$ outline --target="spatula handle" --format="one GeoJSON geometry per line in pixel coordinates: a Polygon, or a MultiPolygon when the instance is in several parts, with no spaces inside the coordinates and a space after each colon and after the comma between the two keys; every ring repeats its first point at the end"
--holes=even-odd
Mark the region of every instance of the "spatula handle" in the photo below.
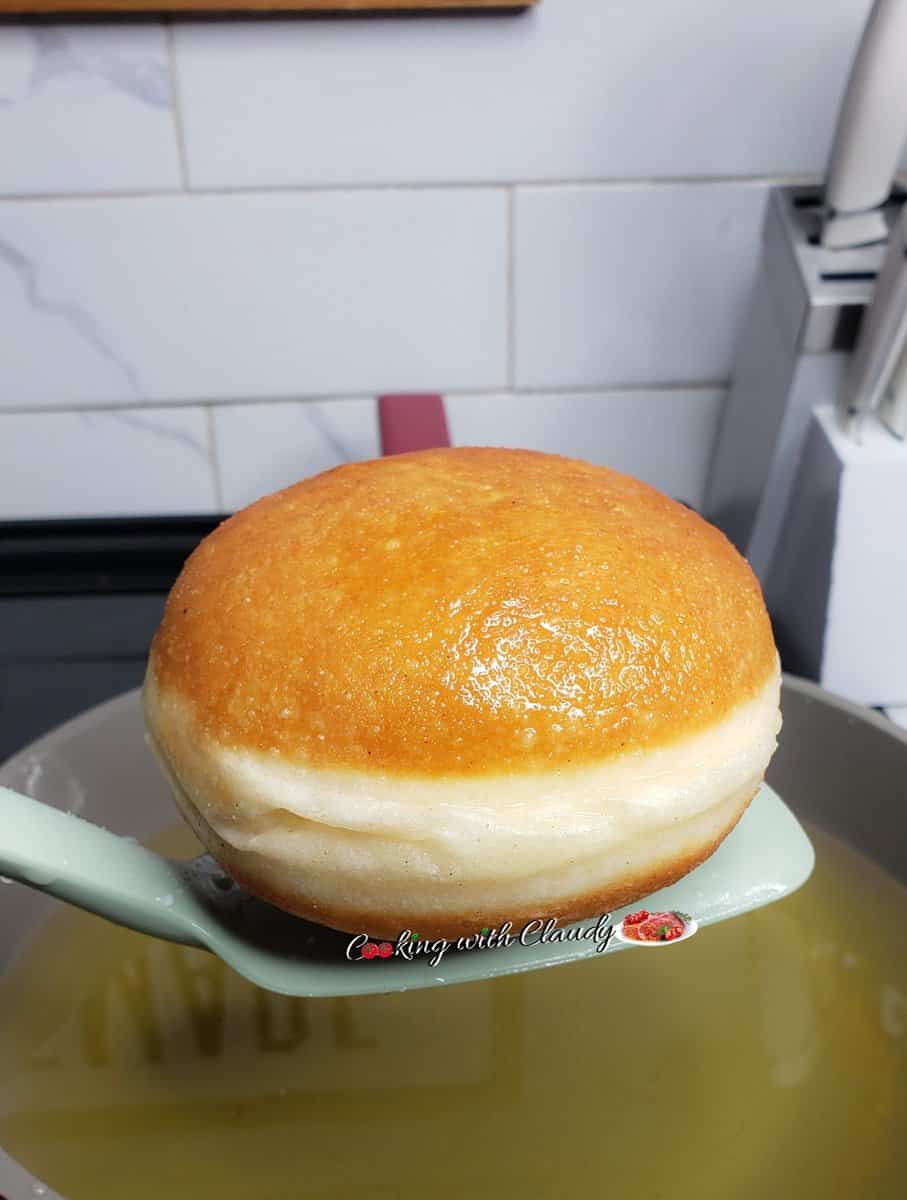
{"type": "Polygon", "coordinates": [[[177,864],[87,821],[4,787],[0,787],[0,873],[121,925],[173,942],[197,946],[203,945],[191,916],[193,902],[177,864]]]}

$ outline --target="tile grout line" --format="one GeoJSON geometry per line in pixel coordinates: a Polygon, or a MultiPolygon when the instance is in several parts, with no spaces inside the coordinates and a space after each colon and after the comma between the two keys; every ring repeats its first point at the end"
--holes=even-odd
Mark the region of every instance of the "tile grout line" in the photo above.
{"type": "MultiPolygon", "coordinates": [[[[313,184],[274,184],[191,187],[188,181],[188,161],[183,162],[186,154],[180,106],[178,101],[173,108],[181,170],[186,174],[186,191],[172,188],[78,192],[0,194],[0,204],[88,202],[94,201],[167,199],[187,195],[202,198],[234,198],[271,195],[328,195],[377,192],[444,192],[449,191],[480,192],[506,189],[535,191],[556,190],[593,190],[610,191],[652,189],[671,187],[705,187],[728,186],[754,187],[795,186],[809,187],[818,186],[820,177],[812,175],[703,176],[646,178],[613,178],[530,180],[487,180],[329,183],[313,184]]],[[[176,88],[175,75],[171,74],[171,90],[176,88]]]]}
{"type": "MultiPolygon", "coordinates": [[[[120,402],[76,406],[69,404],[0,407],[0,421],[5,416],[47,416],[71,413],[98,414],[126,411],[161,411],[202,408],[212,413],[215,409],[245,406],[335,403],[341,404],[366,399],[382,390],[376,387],[372,392],[365,390],[353,392],[298,394],[268,397],[234,397],[219,399],[191,399],[168,401],[157,398],[151,403],[126,403],[120,402]]],[[[589,396],[606,397],[627,394],[655,393],[678,394],[708,391],[726,391],[729,385],[726,379],[685,381],[664,381],[647,383],[554,385],[503,388],[499,385],[461,389],[439,387],[445,398],[456,399],[499,397],[503,394],[523,396],[547,396],[553,399],[589,396]]],[[[414,387],[408,390],[416,391],[425,390],[414,387]]]]}
{"type": "Polygon", "coordinates": [[[218,511],[225,512],[223,481],[215,420],[214,406],[209,405],[204,408],[207,433],[209,463],[214,487],[214,498],[218,511]]]}
{"type": "Polygon", "coordinates": [[[515,383],[516,333],[515,258],[516,251],[515,240],[515,220],[516,190],[514,186],[507,189],[507,250],[506,273],[506,310],[507,314],[506,377],[508,390],[513,392],[515,383]]]}
{"type": "MultiPolygon", "coordinates": [[[[173,23],[171,18],[164,17],[164,32],[168,55],[171,110],[171,115],[176,145],[182,192],[191,191],[186,141],[184,128],[173,23]]],[[[160,193],[149,193],[155,195],[160,193]]]]}

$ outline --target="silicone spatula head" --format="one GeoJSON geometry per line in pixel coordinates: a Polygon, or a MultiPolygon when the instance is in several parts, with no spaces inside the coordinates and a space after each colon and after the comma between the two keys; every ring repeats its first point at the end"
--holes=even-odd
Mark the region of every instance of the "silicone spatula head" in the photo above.
{"type": "MultiPolygon", "coordinates": [[[[457,983],[548,967],[595,955],[607,956],[634,944],[617,938],[625,910],[562,929],[540,920],[518,928],[471,931],[464,943],[420,940],[418,930],[400,931],[400,937],[372,957],[363,956],[368,929],[356,935],[334,931],[289,915],[245,893],[207,856],[186,862],[171,861],[95,825],[0,786],[0,873],[120,924],[157,937],[210,950],[240,974],[264,989],[289,995],[320,997],[381,993],[457,983]]],[[[815,861],[811,843],[795,817],[773,790],[764,784],[735,828],[711,858],[675,884],[634,904],[654,912],[683,912],[702,927],[745,914],[793,893],[809,878],[815,861]]]]}

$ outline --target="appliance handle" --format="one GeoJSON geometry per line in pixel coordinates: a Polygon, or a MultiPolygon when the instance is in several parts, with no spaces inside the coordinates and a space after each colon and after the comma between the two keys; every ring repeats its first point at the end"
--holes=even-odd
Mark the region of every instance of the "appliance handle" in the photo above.
{"type": "Polygon", "coordinates": [[[378,397],[378,413],[382,455],[392,455],[412,451],[440,447],[449,447],[451,443],[443,400],[440,394],[388,394],[378,397]]]}
{"type": "Polygon", "coordinates": [[[875,0],[847,83],[827,171],[825,202],[829,212],[822,231],[822,244],[829,248],[844,248],[884,240],[888,233],[881,208],[889,196],[907,133],[907,4],[904,0],[875,0]]]}

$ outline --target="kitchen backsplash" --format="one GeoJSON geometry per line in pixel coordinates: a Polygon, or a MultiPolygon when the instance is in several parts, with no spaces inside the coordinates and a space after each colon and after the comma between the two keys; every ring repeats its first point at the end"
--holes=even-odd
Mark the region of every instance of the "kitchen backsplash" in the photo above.
{"type": "Polygon", "coordinates": [[[6,22],[0,31],[0,517],[210,511],[229,508],[335,462],[378,453],[374,396],[382,391],[442,391],[456,443],[519,444],[577,454],[635,473],[693,504],[699,503],[755,265],[766,189],[775,181],[816,179],[825,162],[843,81],[871,0],[671,1],[628,6],[617,0],[545,0],[523,16],[98,23],[6,22]]]}

